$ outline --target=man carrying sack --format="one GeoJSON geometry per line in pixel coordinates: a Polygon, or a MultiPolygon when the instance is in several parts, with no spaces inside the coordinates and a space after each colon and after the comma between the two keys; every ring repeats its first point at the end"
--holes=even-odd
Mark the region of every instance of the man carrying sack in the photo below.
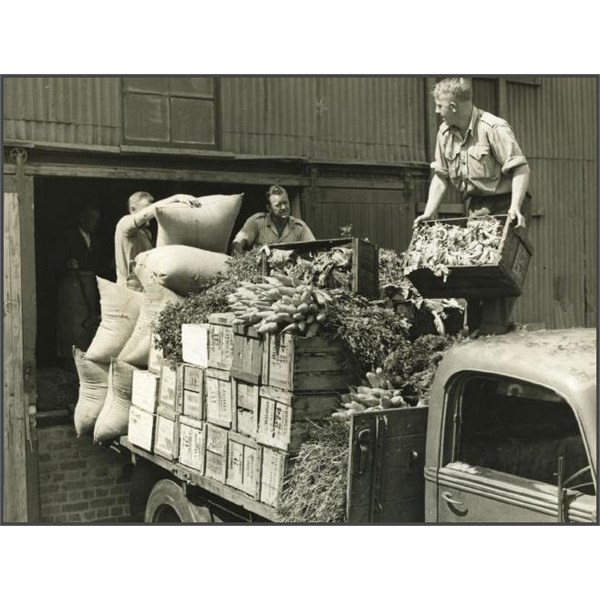
{"type": "MultiPolygon", "coordinates": [[[[432,91],[436,108],[443,121],[438,131],[434,161],[431,166],[434,170],[424,214],[415,219],[414,226],[433,218],[445,195],[449,182],[462,193],[468,217],[477,216],[507,214],[510,222],[523,229],[531,216],[531,197],[528,192],[530,169],[511,128],[506,121],[474,106],[471,80],[463,77],[443,79],[435,85],[432,91]]],[[[476,337],[480,334],[505,333],[508,329],[508,321],[515,298],[467,298],[467,325],[471,336],[476,337]]]]}

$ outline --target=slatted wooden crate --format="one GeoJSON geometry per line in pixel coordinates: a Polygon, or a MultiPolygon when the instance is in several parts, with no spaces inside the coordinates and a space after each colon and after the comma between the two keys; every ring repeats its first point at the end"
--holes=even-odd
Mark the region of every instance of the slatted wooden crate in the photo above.
{"type": "Polygon", "coordinates": [[[259,471],[258,448],[256,441],[246,436],[233,432],[229,432],[228,441],[228,463],[226,481],[227,485],[238,489],[255,498],[259,496],[259,471]]]}
{"type": "MultiPolygon", "coordinates": [[[[532,246],[525,231],[510,224],[504,216],[498,216],[505,221],[499,248],[501,259],[495,264],[472,266],[459,266],[449,267],[450,271],[446,281],[435,275],[429,268],[420,268],[408,274],[408,278],[424,297],[431,298],[511,297],[520,295],[533,251],[532,246]]],[[[462,226],[466,225],[468,218],[433,220],[425,223],[443,223],[462,226]]],[[[418,231],[414,231],[413,238],[418,235],[418,231]]]]}
{"type": "Polygon", "coordinates": [[[353,377],[346,364],[343,346],[337,341],[318,335],[312,338],[301,337],[285,333],[278,335],[267,335],[264,344],[263,357],[262,384],[271,387],[278,387],[291,391],[314,390],[330,390],[343,389],[353,382],[353,377]]]}
{"type": "Polygon", "coordinates": [[[206,447],[205,430],[205,423],[182,415],[179,420],[179,453],[178,462],[183,465],[195,470],[202,476],[204,473],[204,468],[206,447]]]}
{"type": "Polygon", "coordinates": [[[259,386],[232,378],[233,410],[233,414],[232,429],[240,434],[251,437],[256,437],[257,429],[259,405],[259,386]]]}
{"type": "Polygon", "coordinates": [[[209,337],[210,327],[208,323],[200,324],[182,324],[182,356],[184,362],[204,368],[208,368],[209,337]]]}
{"type": "Polygon", "coordinates": [[[216,313],[209,315],[208,321],[210,325],[209,336],[208,365],[211,368],[226,370],[231,370],[233,359],[233,321],[235,317],[233,313],[216,313]]]}
{"type": "Polygon", "coordinates": [[[215,425],[206,424],[205,429],[205,442],[206,446],[205,457],[205,476],[222,483],[226,483],[228,440],[228,431],[215,425]]]}
{"type": "Polygon", "coordinates": [[[205,387],[205,370],[195,365],[181,363],[182,374],[182,414],[197,420],[204,420],[206,416],[205,387]]]}
{"type": "Polygon", "coordinates": [[[283,451],[259,445],[260,474],[259,501],[275,508],[279,510],[281,503],[281,497],[284,487],[285,478],[290,468],[289,456],[283,451]]]}
{"type": "Polygon", "coordinates": [[[143,449],[149,452],[153,452],[154,440],[155,414],[146,411],[136,406],[131,406],[129,411],[128,436],[130,443],[143,449]]]}
{"type": "Polygon", "coordinates": [[[177,459],[179,450],[179,415],[166,409],[159,407],[157,412],[156,421],[154,443],[154,453],[169,460],[173,460],[177,459]]]}
{"type": "Polygon", "coordinates": [[[159,385],[160,377],[156,374],[149,371],[137,370],[133,372],[132,385],[132,405],[142,409],[149,413],[155,413],[157,408],[158,402],[159,385]]]}
{"type": "Polygon", "coordinates": [[[260,384],[262,371],[263,351],[263,336],[259,334],[257,327],[248,327],[241,324],[233,324],[233,358],[231,370],[232,376],[239,380],[254,384],[260,384]]]}
{"type": "Polygon", "coordinates": [[[260,444],[282,450],[292,454],[296,453],[305,438],[308,424],[307,419],[316,420],[330,417],[339,405],[340,399],[338,392],[317,392],[295,393],[272,387],[261,386],[260,391],[260,404],[257,434],[256,439],[260,444]]]}
{"type": "Polygon", "coordinates": [[[230,372],[216,369],[207,369],[205,373],[206,391],[206,420],[210,423],[229,429],[232,425],[233,417],[233,399],[230,372]]]}
{"type": "MultiPolygon", "coordinates": [[[[357,238],[333,238],[306,242],[296,242],[273,244],[268,247],[273,250],[284,250],[293,251],[303,258],[308,258],[309,254],[338,247],[351,247],[353,252],[352,261],[352,270],[349,288],[352,292],[370,298],[379,298],[379,270],[378,247],[368,241],[357,238]]],[[[262,264],[263,274],[269,274],[268,256],[264,255],[262,264]]]]}

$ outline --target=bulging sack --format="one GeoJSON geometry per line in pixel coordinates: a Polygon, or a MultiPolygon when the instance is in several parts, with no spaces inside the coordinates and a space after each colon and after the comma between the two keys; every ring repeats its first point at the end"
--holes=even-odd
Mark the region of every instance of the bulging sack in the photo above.
{"type": "Polygon", "coordinates": [[[74,413],[74,425],[78,436],[92,434],[96,421],[102,409],[108,390],[108,375],[109,365],[89,360],[84,352],[73,346],[73,355],[79,378],[79,392],[78,401],[74,413]]]}
{"type": "Polygon", "coordinates": [[[117,357],[134,330],[139,316],[143,297],[142,293],[104,279],[96,277],[100,294],[100,300],[102,320],[94,338],[86,352],[87,359],[109,364],[112,357],[117,357]]]}
{"type": "Polygon", "coordinates": [[[112,359],[108,375],[108,389],[105,401],[94,428],[94,441],[100,443],[107,443],[127,434],[128,429],[129,413],[131,401],[133,372],[139,369],[120,360],[112,359]]]}
{"type": "Polygon", "coordinates": [[[180,295],[186,295],[197,290],[196,277],[207,279],[225,270],[228,257],[227,255],[182,245],[170,245],[143,252],[136,257],[134,271],[145,289],[152,280],[180,295]]]}
{"type": "Polygon", "coordinates": [[[191,207],[175,204],[156,209],[156,219],[158,224],[157,247],[172,245],[184,245],[225,254],[234,224],[240,210],[243,193],[233,195],[213,195],[198,198],[202,203],[200,207],[191,207]]]}
{"type": "Polygon", "coordinates": [[[151,281],[144,291],[141,309],[134,331],[117,358],[120,360],[141,368],[147,368],[150,349],[150,342],[153,324],[160,312],[168,302],[173,302],[182,299],[179,295],[164,287],[155,281],[151,281]]]}

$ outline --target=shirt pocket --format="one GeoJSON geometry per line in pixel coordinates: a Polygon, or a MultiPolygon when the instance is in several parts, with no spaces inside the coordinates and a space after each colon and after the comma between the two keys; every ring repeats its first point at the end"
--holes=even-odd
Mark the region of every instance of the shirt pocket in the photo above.
{"type": "Polygon", "coordinates": [[[468,148],[467,153],[468,159],[468,166],[469,178],[473,180],[480,179],[488,179],[493,178],[498,175],[499,169],[491,152],[490,146],[485,144],[477,144],[468,148]]]}

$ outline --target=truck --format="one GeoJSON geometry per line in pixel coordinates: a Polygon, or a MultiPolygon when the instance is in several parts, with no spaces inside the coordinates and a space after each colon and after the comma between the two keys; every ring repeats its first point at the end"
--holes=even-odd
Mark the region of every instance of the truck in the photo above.
{"type": "MultiPolygon", "coordinates": [[[[596,331],[590,327],[561,330],[519,331],[461,342],[449,349],[436,370],[427,405],[352,414],[348,444],[347,523],[362,523],[593,523],[597,522],[596,331]]],[[[134,446],[124,437],[119,441],[121,449],[130,452],[134,466],[132,478],[132,514],[143,514],[144,522],[185,522],[194,523],[278,521],[277,510],[238,490],[208,478],[195,471],[134,446]]]]}

